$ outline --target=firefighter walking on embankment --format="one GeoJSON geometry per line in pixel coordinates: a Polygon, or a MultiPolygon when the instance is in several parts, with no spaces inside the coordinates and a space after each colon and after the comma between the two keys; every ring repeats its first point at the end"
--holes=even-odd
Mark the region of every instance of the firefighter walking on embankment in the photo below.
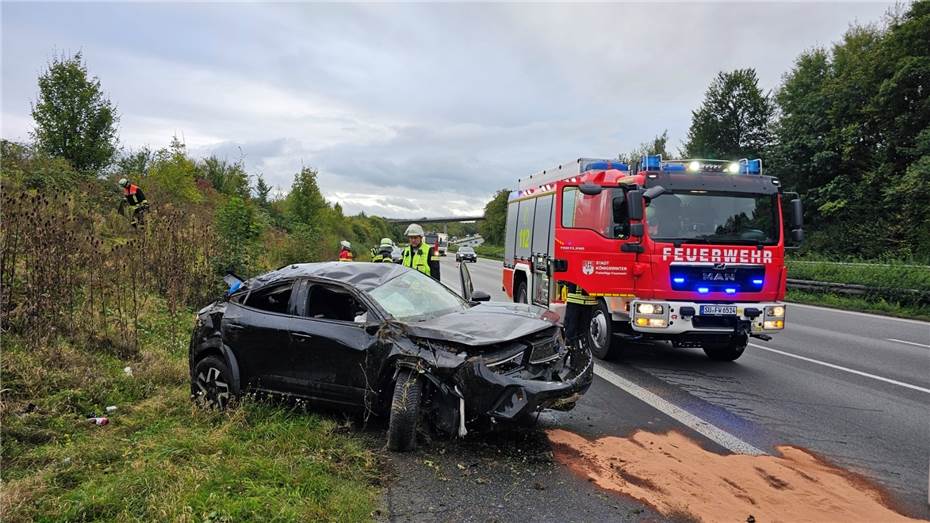
{"type": "Polygon", "coordinates": [[[126,178],[122,178],[118,181],[118,185],[123,189],[126,204],[129,206],[129,213],[131,220],[131,224],[133,228],[144,225],[144,216],[149,206],[148,202],[141,188],[137,185],[132,183],[126,178]]]}

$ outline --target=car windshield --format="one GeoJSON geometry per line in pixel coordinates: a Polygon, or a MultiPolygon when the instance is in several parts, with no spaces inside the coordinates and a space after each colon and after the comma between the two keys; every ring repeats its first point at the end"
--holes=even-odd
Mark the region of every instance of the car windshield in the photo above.
{"type": "Polygon", "coordinates": [[[408,271],[390,280],[368,292],[371,298],[395,319],[403,321],[420,321],[467,309],[468,305],[464,300],[449,289],[432,278],[416,271],[408,271]]]}
{"type": "Polygon", "coordinates": [[[460,249],[460,252],[465,253],[473,253],[474,251],[473,249],[468,247],[463,247],[465,248],[460,249]]]}
{"type": "Polygon", "coordinates": [[[738,193],[709,193],[705,191],[690,191],[678,193],[666,193],[652,200],[647,210],[648,235],[656,241],[680,241],[688,243],[716,243],[773,245],[779,242],[778,212],[776,205],[776,196],[738,193]]]}

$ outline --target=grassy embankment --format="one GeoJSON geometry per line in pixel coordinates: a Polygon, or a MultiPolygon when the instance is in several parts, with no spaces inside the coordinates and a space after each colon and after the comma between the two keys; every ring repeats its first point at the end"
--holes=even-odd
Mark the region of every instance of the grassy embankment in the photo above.
{"type": "Polygon", "coordinates": [[[0,517],[3,521],[69,521],[93,519],[120,521],[230,521],[253,520],[302,521],[330,520],[353,521],[369,519],[378,502],[379,463],[373,442],[346,433],[335,420],[246,398],[238,408],[225,413],[205,411],[192,405],[189,396],[187,345],[193,315],[188,311],[173,317],[153,299],[139,326],[139,351],[124,354],[110,345],[59,339],[42,344],[15,336],[5,336],[3,353],[2,438],[3,495],[0,517]],[[110,416],[110,424],[98,427],[84,420],[91,413],[110,416]],[[112,414],[103,414],[110,404],[118,408],[112,414]],[[122,369],[131,367],[131,377],[122,369]]]}
{"type": "Polygon", "coordinates": [[[860,263],[852,263],[846,264],[814,260],[788,260],[789,278],[836,283],[862,285],[877,289],[873,293],[861,295],[851,295],[828,292],[817,292],[789,289],[787,299],[791,301],[864,312],[871,312],[901,317],[930,320],[930,306],[916,294],[902,290],[916,290],[930,293],[930,266],[919,265],[904,263],[884,262],[880,264],[860,263]]]}

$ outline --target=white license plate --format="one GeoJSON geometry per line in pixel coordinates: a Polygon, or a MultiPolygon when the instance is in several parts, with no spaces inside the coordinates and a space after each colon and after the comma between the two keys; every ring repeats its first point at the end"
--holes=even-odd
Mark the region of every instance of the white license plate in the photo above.
{"type": "Polygon", "coordinates": [[[711,315],[715,316],[724,315],[737,315],[737,307],[734,305],[700,305],[700,315],[711,315]]]}

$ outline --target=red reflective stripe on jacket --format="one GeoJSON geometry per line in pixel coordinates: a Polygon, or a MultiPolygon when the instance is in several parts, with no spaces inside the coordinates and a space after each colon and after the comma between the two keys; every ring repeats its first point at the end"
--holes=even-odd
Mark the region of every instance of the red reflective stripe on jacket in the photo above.
{"type": "Polygon", "coordinates": [[[134,184],[130,184],[129,187],[125,188],[125,194],[126,196],[135,195],[138,189],[138,186],[134,184]]]}

